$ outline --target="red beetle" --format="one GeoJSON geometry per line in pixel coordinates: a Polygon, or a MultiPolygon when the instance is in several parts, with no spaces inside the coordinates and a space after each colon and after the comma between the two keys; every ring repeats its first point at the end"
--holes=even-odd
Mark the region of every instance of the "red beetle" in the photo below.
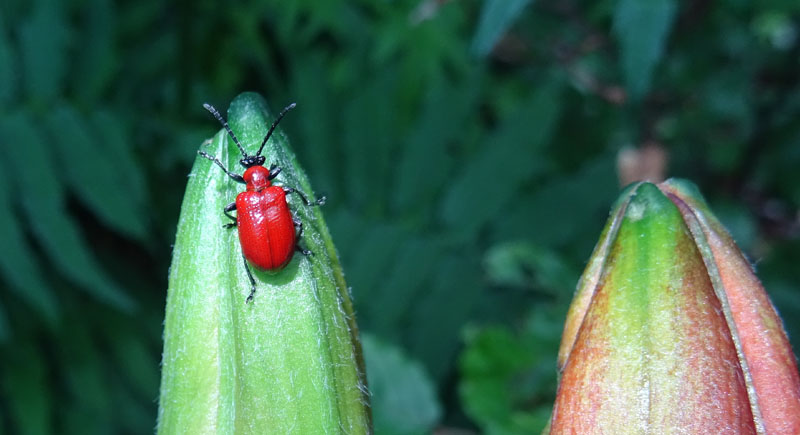
{"type": "Polygon", "coordinates": [[[293,216],[286,201],[286,194],[293,193],[298,194],[306,206],[324,205],[325,197],[310,203],[302,193],[294,188],[272,185],[271,182],[282,170],[274,164],[268,169],[263,166],[266,159],[260,155],[265,145],[279,122],[288,111],[295,107],[294,103],[285,108],[272,124],[255,155],[248,155],[225,120],[213,106],[207,104],[203,105],[223,126],[239,149],[243,157],[239,162],[245,169],[243,176],[229,171],[218,158],[198,150],[199,155],[210,160],[216,164],[230,177],[237,182],[246,184],[246,191],[239,193],[234,202],[226,206],[222,212],[234,222],[225,225],[226,228],[237,227],[246,271],[251,284],[251,292],[246,301],[251,302],[256,289],[254,280],[248,266],[247,260],[260,269],[274,271],[282,269],[291,259],[295,250],[305,255],[312,255],[311,251],[301,248],[297,243],[303,232],[302,222],[293,216]],[[238,211],[236,216],[229,214],[234,210],[238,211]]]}

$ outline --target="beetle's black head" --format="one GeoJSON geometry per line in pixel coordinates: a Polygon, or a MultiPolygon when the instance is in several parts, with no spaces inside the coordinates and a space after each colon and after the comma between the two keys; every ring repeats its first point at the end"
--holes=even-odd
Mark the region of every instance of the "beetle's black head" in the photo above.
{"type": "Polygon", "coordinates": [[[265,157],[257,155],[246,155],[240,160],[240,164],[245,168],[249,168],[253,166],[263,166],[265,162],[265,157]]]}

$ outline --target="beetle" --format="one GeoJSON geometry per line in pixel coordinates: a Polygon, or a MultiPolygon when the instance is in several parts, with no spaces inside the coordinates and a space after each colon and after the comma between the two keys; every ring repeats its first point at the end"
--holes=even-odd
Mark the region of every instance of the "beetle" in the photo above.
{"type": "Polygon", "coordinates": [[[269,168],[263,167],[266,159],[261,152],[280,121],[288,111],[295,107],[294,103],[284,108],[269,129],[256,154],[248,155],[228,124],[214,107],[207,103],[202,106],[211,113],[223,126],[242,154],[242,159],[238,162],[246,169],[242,175],[229,171],[218,158],[200,150],[199,155],[214,162],[233,180],[246,185],[246,190],[238,194],[235,201],[224,207],[223,212],[233,222],[223,225],[227,228],[237,227],[245,269],[251,285],[251,291],[245,302],[252,302],[256,289],[255,281],[249,268],[248,261],[257,268],[268,271],[278,271],[287,265],[296,250],[307,256],[314,254],[309,250],[304,249],[297,243],[303,232],[302,221],[294,217],[287,203],[286,194],[298,194],[305,206],[318,206],[325,203],[325,196],[311,203],[301,191],[294,188],[271,184],[281,171],[281,168],[272,163],[269,168]]]}

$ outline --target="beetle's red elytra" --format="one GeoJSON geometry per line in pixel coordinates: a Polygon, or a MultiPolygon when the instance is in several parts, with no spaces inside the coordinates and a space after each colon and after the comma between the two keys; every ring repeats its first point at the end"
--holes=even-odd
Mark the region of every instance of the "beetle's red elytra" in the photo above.
{"type": "Polygon", "coordinates": [[[236,197],[237,221],[238,232],[244,255],[254,266],[267,270],[273,270],[283,268],[291,259],[296,246],[295,228],[291,214],[287,205],[285,192],[281,187],[271,186],[268,177],[269,171],[262,166],[255,166],[247,169],[244,174],[244,178],[247,184],[247,190],[236,197]]]}
{"type": "Polygon", "coordinates": [[[286,195],[290,193],[298,194],[306,206],[316,206],[324,204],[325,196],[310,203],[302,193],[296,189],[272,184],[272,180],[281,172],[281,168],[273,164],[268,169],[263,166],[267,158],[260,155],[265,145],[283,116],[291,109],[295,107],[294,103],[284,108],[271,126],[255,155],[248,155],[228,124],[215,108],[209,104],[203,104],[205,108],[221,123],[242,154],[241,164],[245,169],[244,175],[240,175],[229,171],[219,159],[202,151],[198,151],[199,155],[214,162],[233,180],[246,185],[246,190],[238,194],[235,201],[229,204],[223,209],[223,213],[234,222],[224,225],[228,228],[237,227],[245,267],[251,286],[251,291],[245,302],[252,302],[256,290],[255,281],[249,269],[248,261],[259,269],[270,271],[280,270],[290,262],[296,249],[306,256],[313,254],[311,251],[301,248],[297,241],[302,237],[303,228],[302,221],[294,217],[286,200],[286,195]],[[237,211],[235,216],[230,213],[237,211]]]}

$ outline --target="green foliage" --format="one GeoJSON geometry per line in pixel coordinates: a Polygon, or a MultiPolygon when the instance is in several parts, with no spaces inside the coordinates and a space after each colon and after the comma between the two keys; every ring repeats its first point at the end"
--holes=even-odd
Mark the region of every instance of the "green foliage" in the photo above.
{"type": "Polygon", "coordinates": [[[481,13],[481,17],[473,40],[472,47],[473,51],[482,56],[488,55],[494,47],[498,40],[502,37],[509,27],[529,2],[529,0],[486,0],[483,4],[483,9],[481,13]]]}
{"type": "MultiPolygon", "coordinates": [[[[127,310],[132,308],[133,302],[111,279],[91,255],[85,240],[81,236],[75,221],[66,212],[66,193],[63,185],[69,183],[56,178],[64,174],[49,153],[45,137],[34,121],[24,113],[15,113],[0,122],[0,136],[8,146],[7,158],[8,168],[16,192],[26,192],[17,197],[32,232],[47,253],[50,260],[57,269],[84,290],[101,300],[127,310]]],[[[96,202],[100,203],[110,198],[101,198],[96,202]]],[[[120,193],[107,191],[105,193],[116,195],[120,193]]],[[[93,186],[98,181],[91,181],[93,186]]]]}
{"type": "Polygon", "coordinates": [[[547,423],[556,389],[556,379],[553,372],[553,362],[557,357],[559,341],[570,290],[577,279],[578,271],[572,269],[558,253],[524,242],[499,244],[488,251],[485,262],[485,270],[492,286],[518,292],[529,292],[543,300],[531,311],[520,315],[521,326],[516,327],[492,325],[481,328],[470,325],[464,328],[465,348],[459,359],[459,372],[462,377],[458,390],[465,411],[486,434],[539,433],[547,423]]]}
{"type": "Polygon", "coordinates": [[[635,100],[640,100],[649,89],[654,69],[662,56],[667,38],[677,11],[677,3],[673,0],[655,0],[644,2],[636,0],[619,0],[615,9],[613,30],[615,35],[620,42],[621,60],[623,74],[630,96],[635,100]]]}
{"type": "MultiPolygon", "coordinates": [[[[571,294],[619,188],[614,165],[619,148],[656,142],[669,154],[668,174],[693,179],[754,260],[798,350],[800,333],[797,275],[800,191],[800,114],[798,6],[793,2],[680,4],[671,0],[586,2],[524,1],[442,2],[433,0],[294,2],[258,0],[234,7],[218,2],[9,0],[0,5],[0,341],[0,429],[10,433],[151,433],[154,428],[167,268],[187,175],[199,144],[220,128],[200,106],[206,101],[223,108],[243,90],[263,93],[273,108],[299,103],[282,124],[315,188],[330,199],[324,210],[352,292],[359,326],[376,340],[372,362],[408,367],[420,383],[401,403],[432,385],[424,426],[521,432],[545,420],[555,380],[554,344],[571,294]],[[466,362],[488,360],[485,372],[466,362]]],[[[390,402],[374,396],[375,415],[398,417],[382,407],[390,402]]]]}
{"type": "Polygon", "coordinates": [[[441,408],[433,384],[424,367],[418,362],[410,359],[399,349],[365,333],[362,337],[365,362],[369,365],[368,382],[374,400],[372,404],[375,410],[373,417],[375,433],[403,435],[430,433],[441,417],[441,408]]]}
{"type": "Polygon", "coordinates": [[[49,429],[52,419],[53,396],[47,393],[49,387],[46,382],[45,363],[40,355],[30,343],[16,348],[14,353],[3,357],[3,394],[14,399],[8,405],[11,409],[12,416],[20,433],[33,435],[50,433],[49,429]]]}
{"type": "Polygon", "coordinates": [[[520,335],[515,335],[505,327],[488,327],[478,331],[466,329],[466,347],[460,362],[462,378],[460,396],[467,414],[488,434],[539,433],[546,426],[550,414],[551,398],[555,393],[556,387],[552,373],[552,361],[556,356],[562,319],[550,319],[546,329],[525,331],[520,335]]]}
{"type": "Polygon", "coordinates": [[[96,213],[101,220],[113,230],[131,238],[142,240],[146,237],[145,216],[143,211],[141,177],[137,177],[138,171],[133,162],[132,154],[126,145],[121,141],[122,137],[119,130],[114,130],[113,117],[108,115],[94,126],[94,132],[88,123],[104,115],[100,113],[92,114],[91,118],[86,120],[76,112],[74,108],[67,106],[60,106],[53,109],[47,120],[47,126],[54,140],[56,159],[61,162],[70,162],[62,166],[67,186],[96,213]],[[107,133],[116,134],[117,138],[110,138],[101,141],[99,128],[108,127],[107,133]]]}

